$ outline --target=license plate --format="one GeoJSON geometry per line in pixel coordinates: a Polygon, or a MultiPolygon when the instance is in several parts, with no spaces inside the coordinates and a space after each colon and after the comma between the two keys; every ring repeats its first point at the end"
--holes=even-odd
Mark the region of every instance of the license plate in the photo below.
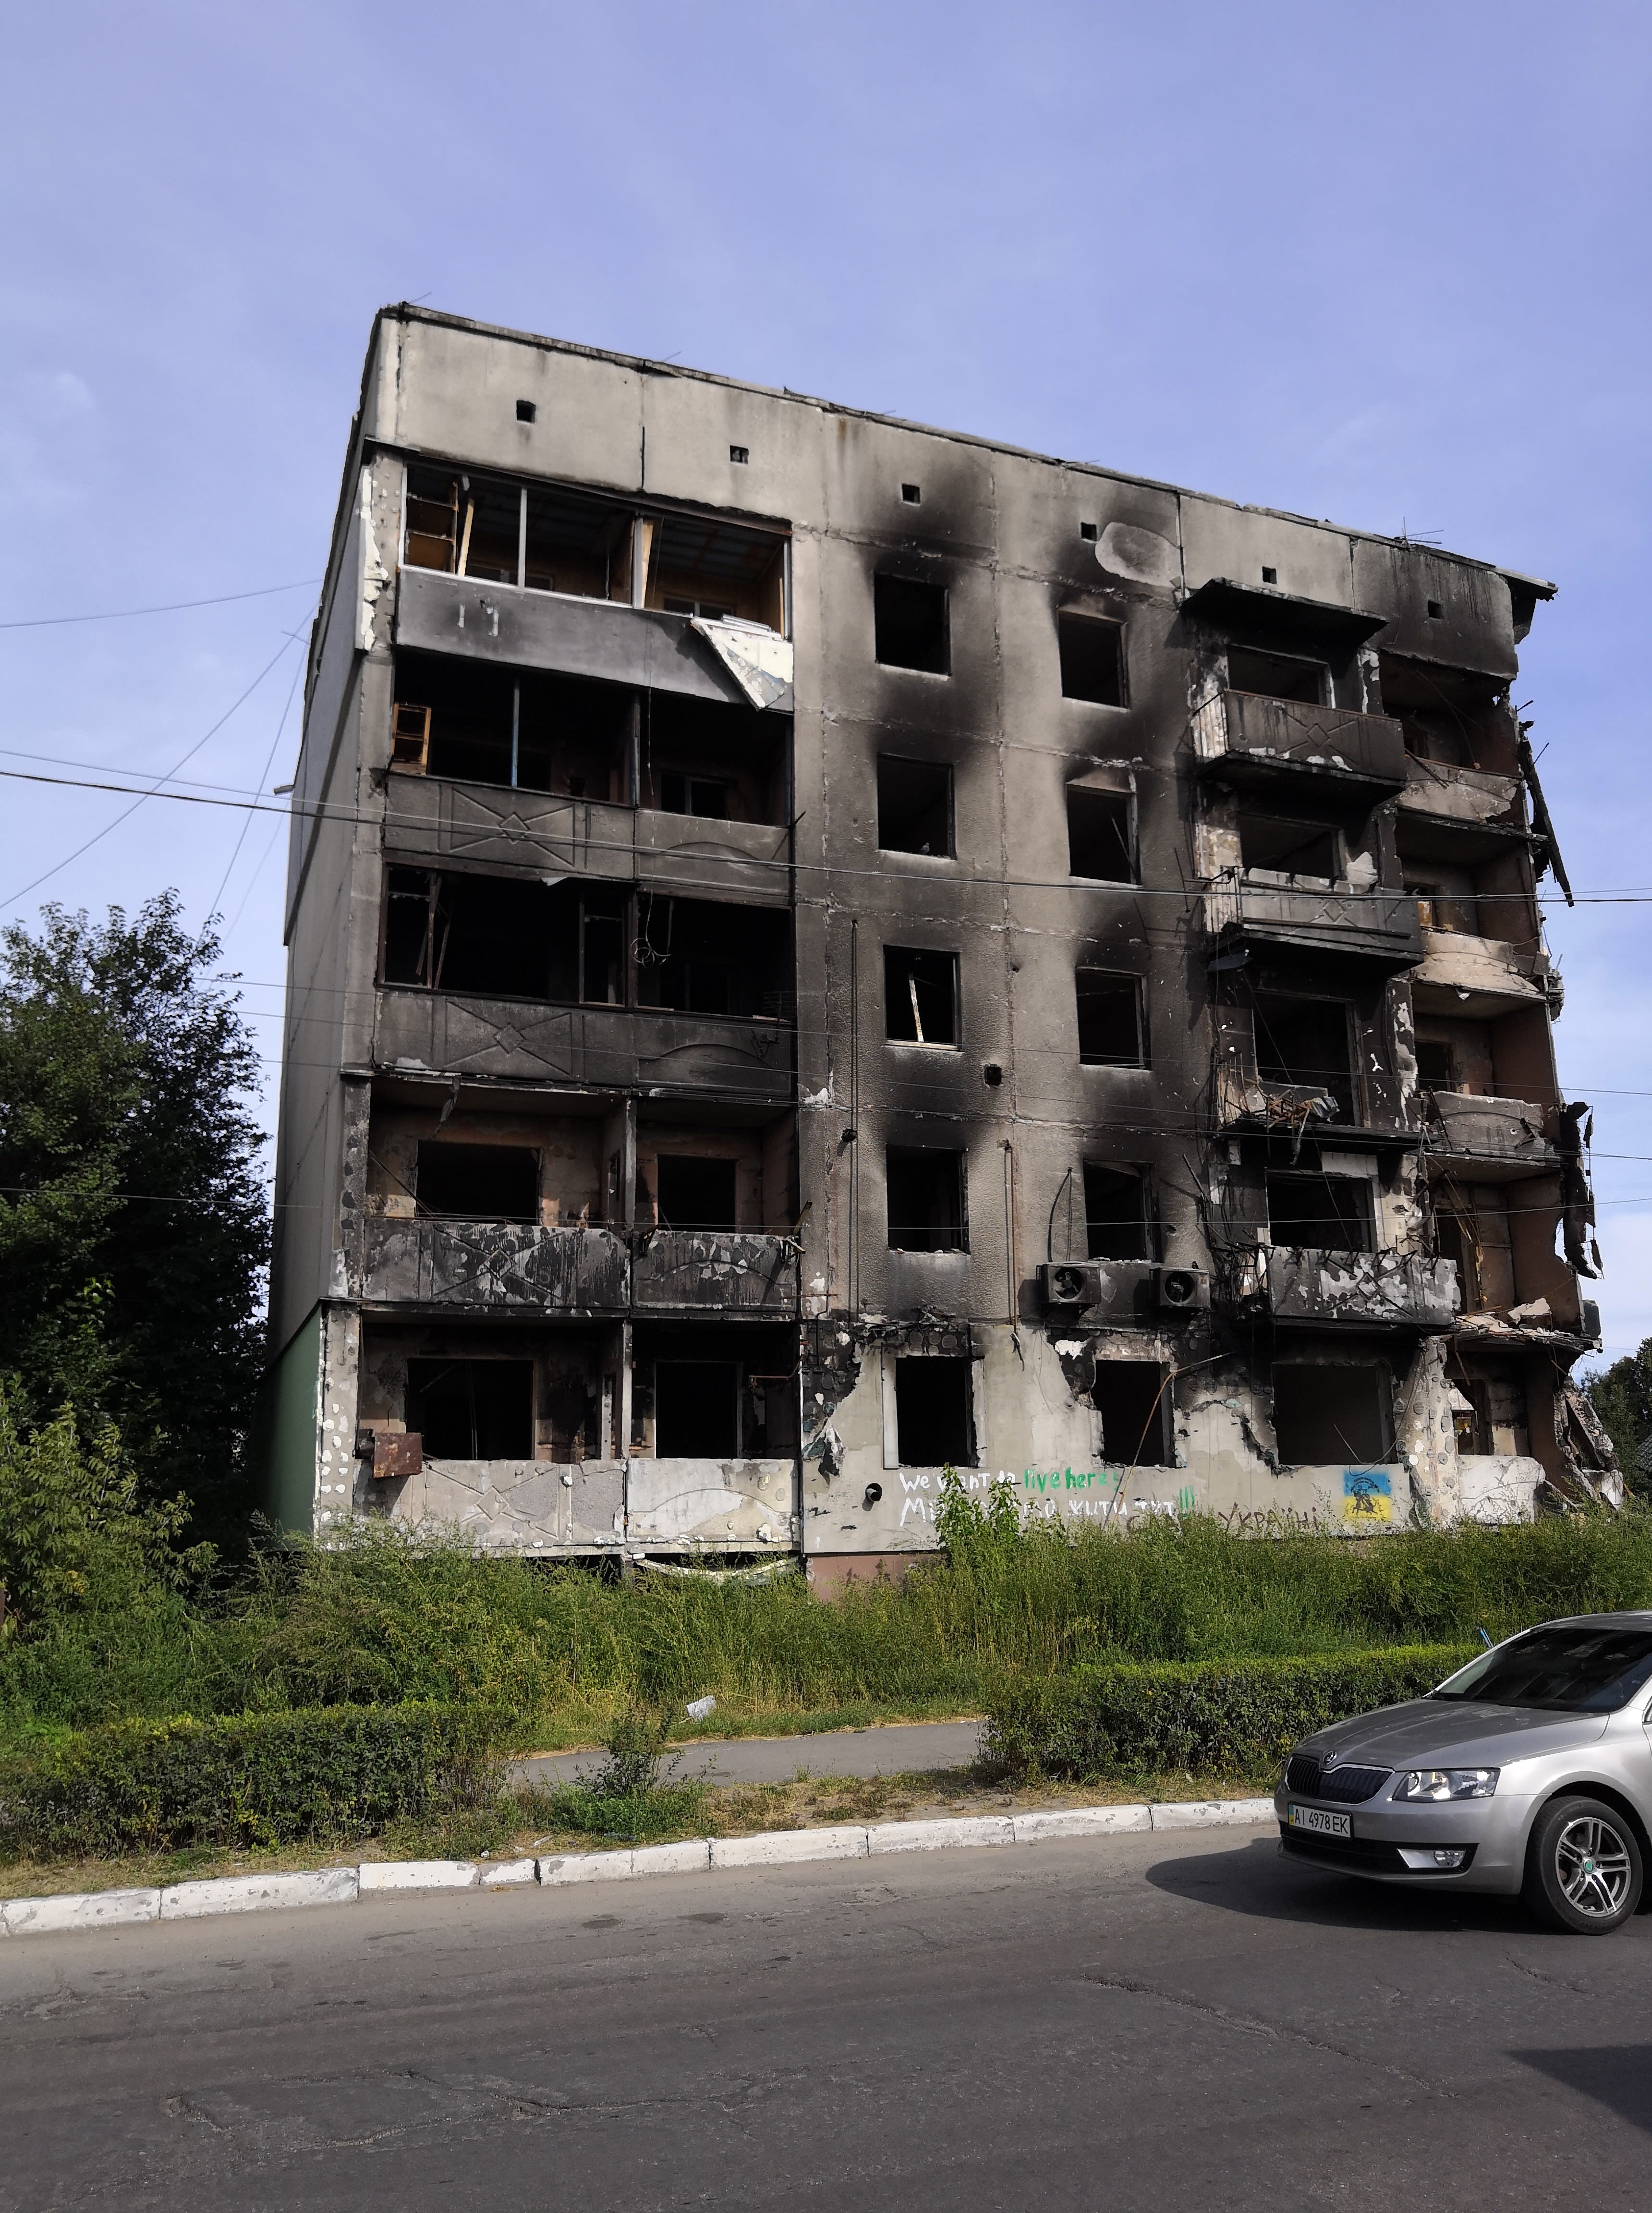
{"type": "Polygon", "coordinates": [[[1351,1839],[1351,1818],[1349,1814],[1292,1805],[1287,1807],[1288,1825],[1303,1831],[1351,1839]]]}

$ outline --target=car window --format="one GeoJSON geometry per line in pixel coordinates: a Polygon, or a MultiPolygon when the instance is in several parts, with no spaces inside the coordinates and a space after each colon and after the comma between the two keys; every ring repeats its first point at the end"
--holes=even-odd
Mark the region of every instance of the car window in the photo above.
{"type": "Polygon", "coordinates": [[[1554,1625],[1536,1630],[1481,1655],[1437,1688],[1431,1696],[1499,1705],[1587,1712],[1608,1712],[1625,1705],[1652,1677],[1652,1631],[1582,1624],[1554,1625]]]}

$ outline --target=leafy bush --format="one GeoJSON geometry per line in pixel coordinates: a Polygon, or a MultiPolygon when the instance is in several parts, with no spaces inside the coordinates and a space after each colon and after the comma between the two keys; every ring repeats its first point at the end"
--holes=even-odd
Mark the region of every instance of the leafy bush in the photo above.
{"type": "Polygon", "coordinates": [[[204,1572],[213,1558],[210,1546],[177,1552],[176,1540],[189,1516],[184,1502],[159,1505],[141,1503],[137,1478],[122,1454],[119,1435],[106,1423],[82,1442],[73,1411],[66,1406],[44,1428],[25,1430],[21,1392],[13,1379],[0,1377],[0,1592],[5,1593],[4,1632],[12,1637],[40,1631],[48,1621],[82,1607],[110,1575],[127,1583],[148,1582],[169,1589],[182,1589],[204,1572]]]}
{"type": "Polygon", "coordinates": [[[1299,1738],[1341,1719],[1424,1694],[1472,1655],[1472,1647],[1433,1647],[1301,1659],[1080,1668],[1055,1678],[1017,1674],[1003,1680],[989,1692],[983,1764],[1009,1775],[1080,1780],[1176,1771],[1254,1776],[1275,1766],[1299,1738]]]}
{"type": "Polygon", "coordinates": [[[388,1708],[347,1707],[240,1716],[209,1721],[123,1722],[0,1759],[0,1854],[42,1859],[216,1845],[272,1845],[381,1832],[393,1820],[436,1816],[485,1802],[497,1793],[502,1747],[512,1734],[505,1716],[485,1708],[409,1704],[388,1708]]]}

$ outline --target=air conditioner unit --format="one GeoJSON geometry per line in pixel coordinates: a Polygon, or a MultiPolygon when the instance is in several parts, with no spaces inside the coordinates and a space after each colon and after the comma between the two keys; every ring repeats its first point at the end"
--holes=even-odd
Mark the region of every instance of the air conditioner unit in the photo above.
{"type": "Polygon", "coordinates": [[[1208,1310],[1211,1302],[1209,1275],[1202,1270],[1161,1265],[1152,1270],[1149,1279],[1149,1300],[1153,1307],[1159,1312],[1190,1312],[1208,1310]]]}
{"type": "Polygon", "coordinates": [[[1092,1264],[1042,1264],[1037,1271],[1040,1299],[1046,1308],[1075,1311],[1099,1302],[1104,1295],[1101,1270],[1092,1264]]]}

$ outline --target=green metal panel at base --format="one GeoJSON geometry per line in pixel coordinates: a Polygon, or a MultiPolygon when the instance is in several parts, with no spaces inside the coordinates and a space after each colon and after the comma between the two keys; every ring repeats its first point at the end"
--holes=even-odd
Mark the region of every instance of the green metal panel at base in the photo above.
{"type": "Polygon", "coordinates": [[[258,1447],[265,1511],[276,1526],[291,1532],[311,1533],[314,1522],[324,1309],[316,1306],[265,1375],[258,1423],[258,1447]]]}

